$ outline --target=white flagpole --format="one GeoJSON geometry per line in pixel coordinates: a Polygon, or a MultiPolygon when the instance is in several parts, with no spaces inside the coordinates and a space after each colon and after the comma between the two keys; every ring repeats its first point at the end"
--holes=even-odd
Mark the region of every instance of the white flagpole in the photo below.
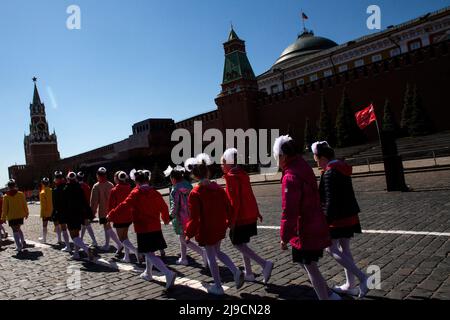
{"type": "Polygon", "coordinates": [[[375,121],[378,135],[379,139],[380,147],[382,147],[381,136],[379,127],[377,113],[376,115],[375,108],[373,102],[371,102],[371,107],[372,105],[373,112],[375,115],[375,121]]]}

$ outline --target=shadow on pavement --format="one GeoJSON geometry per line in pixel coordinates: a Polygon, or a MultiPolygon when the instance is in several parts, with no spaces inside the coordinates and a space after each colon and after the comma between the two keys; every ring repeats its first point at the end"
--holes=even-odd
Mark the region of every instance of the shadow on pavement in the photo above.
{"type": "Polygon", "coordinates": [[[11,256],[14,258],[20,260],[28,260],[33,261],[37,260],[44,255],[43,254],[41,251],[29,251],[25,249],[25,250],[22,251],[17,253],[18,254],[11,256]]]}

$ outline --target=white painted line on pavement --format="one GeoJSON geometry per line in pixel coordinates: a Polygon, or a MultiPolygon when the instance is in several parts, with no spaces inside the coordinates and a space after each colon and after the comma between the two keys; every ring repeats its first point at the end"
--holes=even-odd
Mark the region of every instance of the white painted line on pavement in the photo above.
{"type": "MultiPolygon", "coordinates": [[[[437,236],[441,236],[450,237],[450,233],[442,232],[436,232],[420,231],[416,231],[394,230],[362,230],[363,233],[374,234],[397,234],[420,235],[437,236]]],[[[258,230],[259,229],[281,230],[279,226],[258,226],[258,230]]]]}
{"type": "MultiPolygon", "coordinates": [[[[92,263],[119,271],[140,273],[144,272],[144,268],[141,268],[135,265],[107,260],[102,258],[96,258],[92,263]]],[[[175,280],[175,285],[181,285],[206,292],[207,290],[201,281],[195,280],[189,278],[181,277],[177,277],[175,280]]],[[[36,248],[41,248],[48,249],[52,248],[50,245],[41,243],[26,239],[26,244],[32,245],[36,248]]],[[[165,283],[166,280],[164,275],[157,271],[153,270],[153,279],[160,282],[165,283]]],[[[222,285],[224,291],[228,290],[230,287],[222,285]]],[[[8,240],[14,241],[14,238],[8,236],[8,240]]],[[[87,261],[87,259],[83,259],[87,261]]]]}

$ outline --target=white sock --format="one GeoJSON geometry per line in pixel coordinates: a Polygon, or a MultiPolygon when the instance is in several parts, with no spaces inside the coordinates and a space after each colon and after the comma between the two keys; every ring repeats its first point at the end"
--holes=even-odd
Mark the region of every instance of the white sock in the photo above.
{"type": "Polygon", "coordinates": [[[22,246],[19,232],[13,232],[13,235],[15,242],[17,248],[21,248],[24,246],[22,246]]]}
{"type": "Polygon", "coordinates": [[[116,243],[117,249],[118,250],[119,250],[123,247],[122,243],[119,239],[117,235],[112,228],[110,229],[107,230],[107,231],[111,239],[116,243]]]}
{"type": "Polygon", "coordinates": [[[85,253],[88,254],[89,250],[85,243],[81,239],[80,237],[76,237],[72,239],[73,243],[80,248],[82,248],[85,253]]]}
{"type": "Polygon", "coordinates": [[[42,236],[44,242],[46,241],[47,235],[47,227],[43,227],[43,231],[42,236]]]}
{"type": "Polygon", "coordinates": [[[233,273],[234,276],[238,270],[238,269],[236,266],[228,256],[229,255],[227,255],[221,251],[220,252],[220,247],[217,247],[216,245],[216,255],[219,260],[233,273]]]}
{"type": "Polygon", "coordinates": [[[258,255],[250,248],[249,248],[247,244],[242,244],[240,245],[236,245],[235,248],[236,248],[241,252],[244,257],[244,259],[246,267],[246,273],[247,271],[247,264],[249,264],[249,270],[251,273],[251,262],[249,262],[250,259],[256,261],[254,262],[258,263],[263,269],[267,261],[262,258],[258,255]]]}
{"type": "Polygon", "coordinates": [[[56,225],[58,226],[55,226],[55,231],[57,235],[57,241],[58,243],[61,242],[61,229],[60,225],[56,225]]]}
{"type": "Polygon", "coordinates": [[[205,249],[208,261],[208,265],[216,286],[221,287],[221,280],[219,270],[216,259],[216,249],[214,245],[210,246],[205,246],[205,249]]]}
{"type": "Polygon", "coordinates": [[[155,267],[166,275],[166,276],[170,274],[171,272],[166,266],[162,260],[153,253],[151,252],[145,254],[146,256],[146,262],[148,258],[149,261],[150,259],[151,264],[155,266],[155,267]]]}
{"type": "Polygon", "coordinates": [[[105,229],[104,231],[105,237],[105,247],[109,247],[110,239],[110,235],[108,231],[108,230],[105,229]]]}
{"type": "Polygon", "coordinates": [[[87,226],[83,225],[81,227],[80,239],[81,239],[83,240],[86,229],[86,227],[87,226]]]}
{"type": "Polygon", "coordinates": [[[122,242],[122,243],[124,247],[130,251],[132,251],[135,255],[138,260],[138,258],[139,256],[137,248],[135,247],[134,246],[129,239],[127,239],[122,242]]]}
{"type": "Polygon", "coordinates": [[[146,268],[144,272],[149,276],[152,277],[152,273],[153,265],[150,258],[146,256],[145,255],[146,264],[146,268]]]}
{"type": "Polygon", "coordinates": [[[124,260],[129,261],[130,259],[130,251],[125,245],[124,250],[125,254],[124,255],[124,260]]]}
{"type": "Polygon", "coordinates": [[[69,235],[67,230],[62,230],[62,233],[66,247],[70,249],[70,242],[69,235]]]}
{"type": "Polygon", "coordinates": [[[89,236],[90,236],[93,243],[94,244],[96,244],[97,243],[94,232],[92,228],[91,224],[88,224],[85,228],[87,229],[89,236]]]}
{"type": "Polygon", "coordinates": [[[26,242],[25,241],[24,235],[22,231],[23,230],[19,230],[20,239],[22,243],[22,246],[25,246],[26,242]]]}
{"type": "Polygon", "coordinates": [[[179,238],[180,248],[181,256],[181,260],[187,260],[187,249],[186,242],[185,240],[184,235],[180,235],[179,238]]]}

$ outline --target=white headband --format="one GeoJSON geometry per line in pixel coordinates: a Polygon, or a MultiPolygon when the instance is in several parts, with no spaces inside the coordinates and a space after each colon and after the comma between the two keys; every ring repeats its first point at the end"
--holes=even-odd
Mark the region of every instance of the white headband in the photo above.
{"type": "Polygon", "coordinates": [[[277,138],[274,143],[273,150],[273,155],[276,160],[278,160],[281,155],[283,155],[282,149],[281,149],[284,144],[288,142],[294,140],[288,135],[284,135],[277,138]]]}
{"type": "Polygon", "coordinates": [[[318,141],[314,143],[313,143],[311,147],[311,149],[314,155],[317,155],[318,153],[318,145],[319,145],[323,146],[322,145],[326,147],[331,148],[327,142],[328,141],[318,141]]]}
{"type": "Polygon", "coordinates": [[[235,148],[230,148],[226,150],[225,151],[223,155],[223,159],[224,159],[226,164],[235,164],[235,157],[237,162],[240,162],[238,161],[237,160],[238,150],[235,148]]]}

